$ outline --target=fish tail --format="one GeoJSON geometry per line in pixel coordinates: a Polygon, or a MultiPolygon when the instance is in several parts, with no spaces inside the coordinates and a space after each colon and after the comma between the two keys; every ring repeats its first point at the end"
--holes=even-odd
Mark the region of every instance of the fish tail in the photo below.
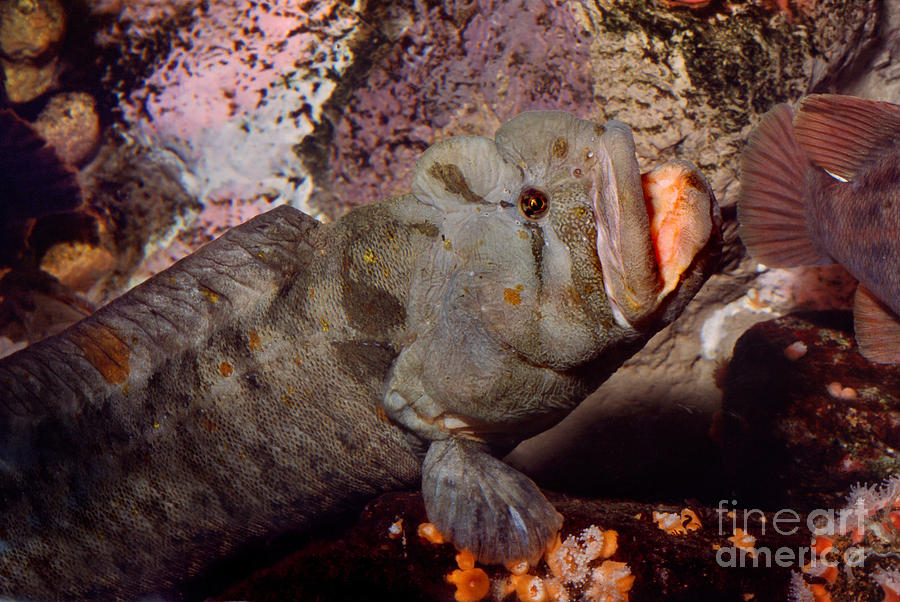
{"type": "Polygon", "coordinates": [[[741,238],[750,253],[757,261],[773,267],[788,267],[802,265],[826,265],[834,262],[814,242],[809,233],[807,203],[810,194],[806,176],[812,165],[794,135],[793,126],[794,111],[788,104],[780,104],[767,113],[750,137],[741,161],[741,186],[737,207],[741,238]]]}
{"type": "Polygon", "coordinates": [[[860,353],[870,361],[880,363],[900,364],[900,317],[868,291],[864,286],[860,285],[857,289],[854,301],[854,329],[860,353]]]}

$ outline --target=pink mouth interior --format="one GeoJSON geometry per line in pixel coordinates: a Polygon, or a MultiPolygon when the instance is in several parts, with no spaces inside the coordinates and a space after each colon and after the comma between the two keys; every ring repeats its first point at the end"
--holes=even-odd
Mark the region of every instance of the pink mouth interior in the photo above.
{"type": "Polygon", "coordinates": [[[683,273],[690,265],[696,255],[708,241],[712,228],[709,210],[709,196],[706,190],[699,188],[697,176],[685,166],[677,163],[664,165],[640,176],[650,222],[650,232],[663,285],[660,297],[674,289],[683,273]],[[698,207],[698,203],[704,203],[705,207],[698,207]]]}

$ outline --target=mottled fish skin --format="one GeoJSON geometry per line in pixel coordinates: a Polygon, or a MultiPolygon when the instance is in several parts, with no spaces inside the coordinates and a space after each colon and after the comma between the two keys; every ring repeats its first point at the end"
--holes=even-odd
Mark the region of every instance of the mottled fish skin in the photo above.
{"type": "Polygon", "coordinates": [[[703,235],[680,244],[690,259],[672,284],[672,270],[647,265],[620,275],[613,294],[639,290],[642,306],[621,298],[622,316],[612,311],[597,250],[596,212],[605,216],[608,240],[628,240],[630,253],[654,253],[642,199],[631,190],[626,202],[604,192],[641,179],[624,157],[609,159],[601,139],[604,127],[560,112],[521,115],[498,134],[498,143],[485,138],[453,138],[433,146],[417,164],[413,193],[357,208],[335,223],[324,224],[285,206],[243,224],[65,331],[0,361],[0,594],[27,599],[132,599],[149,593],[175,599],[214,562],[281,533],[301,532],[386,490],[418,486],[428,445],[429,491],[445,491],[463,513],[449,515],[439,494],[428,510],[456,522],[460,539],[492,524],[465,515],[508,514],[502,493],[468,501],[443,476],[472,465],[471,483],[490,491],[492,474],[533,496],[520,499],[521,517],[541,523],[529,538],[489,532],[490,553],[502,559],[546,542],[547,527],[559,527],[533,482],[485,454],[488,447],[499,451],[559,420],[662,326],[674,319],[716,266],[721,241],[717,208],[705,180],[686,165],[677,165],[687,184],[671,189],[671,204],[687,213],[686,230],[703,235]],[[516,204],[525,190],[538,189],[548,204],[527,218],[516,204]]]}
{"type": "MultiPolygon", "coordinates": [[[[738,213],[742,238],[755,259],[774,267],[839,263],[885,306],[882,325],[894,329],[900,315],[900,137],[900,105],[832,95],[813,95],[801,100],[796,109],[781,104],[764,117],[744,153],[738,213]]],[[[857,320],[857,329],[864,327],[857,320]]]]}

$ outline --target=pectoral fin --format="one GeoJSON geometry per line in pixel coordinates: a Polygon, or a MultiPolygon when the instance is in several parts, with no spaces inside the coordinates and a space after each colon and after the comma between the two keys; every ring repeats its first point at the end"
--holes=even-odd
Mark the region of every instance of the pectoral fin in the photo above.
{"type": "Polygon", "coordinates": [[[535,484],[525,476],[484,451],[477,442],[452,437],[431,443],[423,465],[423,494],[429,520],[459,548],[469,550],[483,563],[503,563],[525,559],[534,564],[561,527],[562,517],[546,499],[535,484]]]}
{"type": "Polygon", "coordinates": [[[876,298],[861,284],[857,289],[854,302],[854,328],[859,349],[862,355],[872,362],[896,364],[900,363],[900,318],[876,298]]]}
{"type": "Polygon", "coordinates": [[[811,166],[809,159],[795,138],[793,127],[794,111],[788,104],[780,104],[767,113],[758,126],[751,134],[741,162],[741,187],[737,204],[741,239],[754,259],[771,267],[789,267],[801,265],[828,265],[834,262],[813,241],[807,219],[807,173],[811,166]]]}

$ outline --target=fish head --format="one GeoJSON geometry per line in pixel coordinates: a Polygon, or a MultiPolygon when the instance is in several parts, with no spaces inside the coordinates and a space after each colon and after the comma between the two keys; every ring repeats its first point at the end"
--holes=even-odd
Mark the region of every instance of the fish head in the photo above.
{"type": "Polygon", "coordinates": [[[445,217],[441,232],[444,251],[428,262],[433,274],[422,291],[412,293],[413,307],[428,307],[428,323],[450,326],[430,351],[445,358],[430,375],[427,364],[422,371],[430,386],[429,397],[470,427],[475,422],[510,425],[510,416],[526,416],[541,407],[572,405],[539,388],[498,393],[497,382],[516,370],[515,361],[559,372],[589,365],[603,365],[604,378],[623,361],[622,342],[644,341],[676,317],[716,267],[721,244],[720,219],[714,196],[704,177],[690,164],[674,160],[643,175],[639,169],[631,130],[622,122],[594,123],[560,111],[525,112],[502,126],[493,140],[481,137],[448,138],[426,150],[416,166],[412,190],[418,201],[438,207],[445,217]]]}

